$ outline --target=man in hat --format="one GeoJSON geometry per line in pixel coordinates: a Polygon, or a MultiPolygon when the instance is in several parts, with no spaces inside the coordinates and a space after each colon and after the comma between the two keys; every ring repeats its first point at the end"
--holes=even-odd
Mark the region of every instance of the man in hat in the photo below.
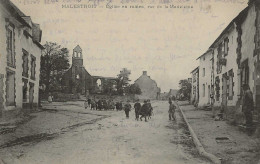
{"type": "Polygon", "coordinates": [[[253,119],[252,112],[254,109],[253,95],[248,84],[244,84],[243,87],[243,97],[242,110],[245,116],[246,122],[246,126],[251,127],[253,123],[253,119]]]}
{"type": "Polygon", "coordinates": [[[139,98],[134,105],[135,110],[135,114],[136,118],[135,118],[138,122],[139,118],[139,114],[141,107],[141,103],[140,105],[139,98]]]}
{"type": "Polygon", "coordinates": [[[126,114],[126,118],[129,118],[129,112],[131,109],[131,105],[129,100],[128,100],[124,107],[125,113],[126,114]]]}

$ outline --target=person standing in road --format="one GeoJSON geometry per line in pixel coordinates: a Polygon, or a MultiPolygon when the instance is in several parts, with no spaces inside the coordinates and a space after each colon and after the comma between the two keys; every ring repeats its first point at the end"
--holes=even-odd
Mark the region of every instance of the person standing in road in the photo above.
{"type": "Polygon", "coordinates": [[[169,108],[169,112],[168,110],[169,116],[169,120],[173,120],[176,121],[175,112],[176,106],[171,102],[173,101],[169,101],[169,105],[170,103],[169,108]]]}
{"type": "Polygon", "coordinates": [[[129,102],[131,101],[128,100],[124,107],[125,113],[126,114],[126,118],[129,118],[129,113],[131,109],[131,104],[129,102]]]}
{"type": "Polygon", "coordinates": [[[88,107],[91,107],[91,100],[89,96],[87,100],[88,104],[88,107]]]}
{"type": "Polygon", "coordinates": [[[134,105],[135,110],[135,114],[136,118],[135,118],[138,122],[139,118],[139,114],[141,107],[141,103],[140,105],[139,98],[134,105]]]}
{"type": "Polygon", "coordinates": [[[243,99],[242,110],[245,116],[246,122],[246,126],[248,127],[252,126],[253,122],[253,119],[252,112],[254,109],[253,95],[248,84],[244,84],[243,87],[243,99]]]}
{"type": "Polygon", "coordinates": [[[147,103],[147,100],[144,100],[144,104],[142,106],[140,110],[139,115],[141,115],[140,120],[142,121],[143,116],[145,118],[145,122],[147,122],[148,113],[149,111],[149,107],[147,103]]]}

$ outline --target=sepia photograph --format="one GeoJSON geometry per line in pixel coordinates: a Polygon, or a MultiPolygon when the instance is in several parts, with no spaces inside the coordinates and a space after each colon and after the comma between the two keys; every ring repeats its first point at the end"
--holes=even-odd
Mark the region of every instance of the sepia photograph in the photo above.
{"type": "Polygon", "coordinates": [[[260,0],[0,0],[0,164],[260,164],[260,0]]]}

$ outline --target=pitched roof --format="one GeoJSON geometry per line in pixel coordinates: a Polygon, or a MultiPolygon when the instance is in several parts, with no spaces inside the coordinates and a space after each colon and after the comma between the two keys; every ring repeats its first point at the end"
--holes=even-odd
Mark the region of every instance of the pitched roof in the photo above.
{"type": "Polygon", "coordinates": [[[82,50],[80,46],[78,44],[73,50],[73,51],[78,52],[82,52],[82,50]]]}
{"type": "Polygon", "coordinates": [[[228,25],[221,33],[218,37],[211,45],[207,51],[196,59],[197,60],[208,53],[210,51],[214,48],[214,46],[222,37],[234,24],[234,23],[241,24],[243,22],[244,22],[245,19],[248,13],[249,7],[248,5],[247,7],[240,12],[228,25]]]}
{"type": "Polygon", "coordinates": [[[207,51],[196,59],[197,60],[209,53],[212,49],[208,49],[207,51]]]}
{"type": "Polygon", "coordinates": [[[241,24],[243,22],[244,22],[245,19],[247,15],[249,10],[249,6],[248,6],[240,12],[228,25],[222,32],[218,37],[212,44],[209,48],[213,48],[214,46],[221,38],[234,24],[234,23],[241,24]]]}
{"type": "Polygon", "coordinates": [[[199,66],[197,67],[190,72],[192,73],[199,69],[199,66]]]}
{"type": "Polygon", "coordinates": [[[19,22],[28,27],[31,28],[31,26],[21,17],[26,17],[26,15],[17,7],[9,0],[1,0],[3,5],[4,5],[7,10],[16,18],[19,22]]]}

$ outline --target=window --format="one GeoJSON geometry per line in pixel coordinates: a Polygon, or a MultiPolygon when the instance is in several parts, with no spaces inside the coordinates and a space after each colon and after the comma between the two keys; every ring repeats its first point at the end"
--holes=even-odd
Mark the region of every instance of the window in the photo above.
{"type": "Polygon", "coordinates": [[[14,28],[10,26],[8,26],[6,30],[7,30],[7,62],[8,66],[13,67],[15,67],[14,49],[14,28]]]}
{"type": "Polygon", "coordinates": [[[249,72],[248,59],[245,60],[245,61],[241,63],[241,86],[244,84],[249,84],[249,72]]]}
{"type": "Polygon", "coordinates": [[[23,59],[22,67],[23,69],[22,76],[28,77],[28,70],[29,72],[28,64],[29,60],[28,62],[28,54],[24,49],[23,51],[23,55],[22,59],[23,59]]]}
{"type": "Polygon", "coordinates": [[[224,41],[224,55],[227,56],[228,54],[229,49],[228,46],[229,39],[227,37],[224,41]]]}
{"type": "Polygon", "coordinates": [[[31,56],[31,79],[35,80],[35,79],[36,69],[35,71],[36,67],[36,56],[35,58],[32,54],[31,56]]]}
{"type": "Polygon", "coordinates": [[[203,84],[203,97],[205,97],[205,84],[203,84]]]}
{"type": "Polygon", "coordinates": [[[205,76],[205,68],[203,68],[203,74],[202,74],[204,78],[205,76]]]}

